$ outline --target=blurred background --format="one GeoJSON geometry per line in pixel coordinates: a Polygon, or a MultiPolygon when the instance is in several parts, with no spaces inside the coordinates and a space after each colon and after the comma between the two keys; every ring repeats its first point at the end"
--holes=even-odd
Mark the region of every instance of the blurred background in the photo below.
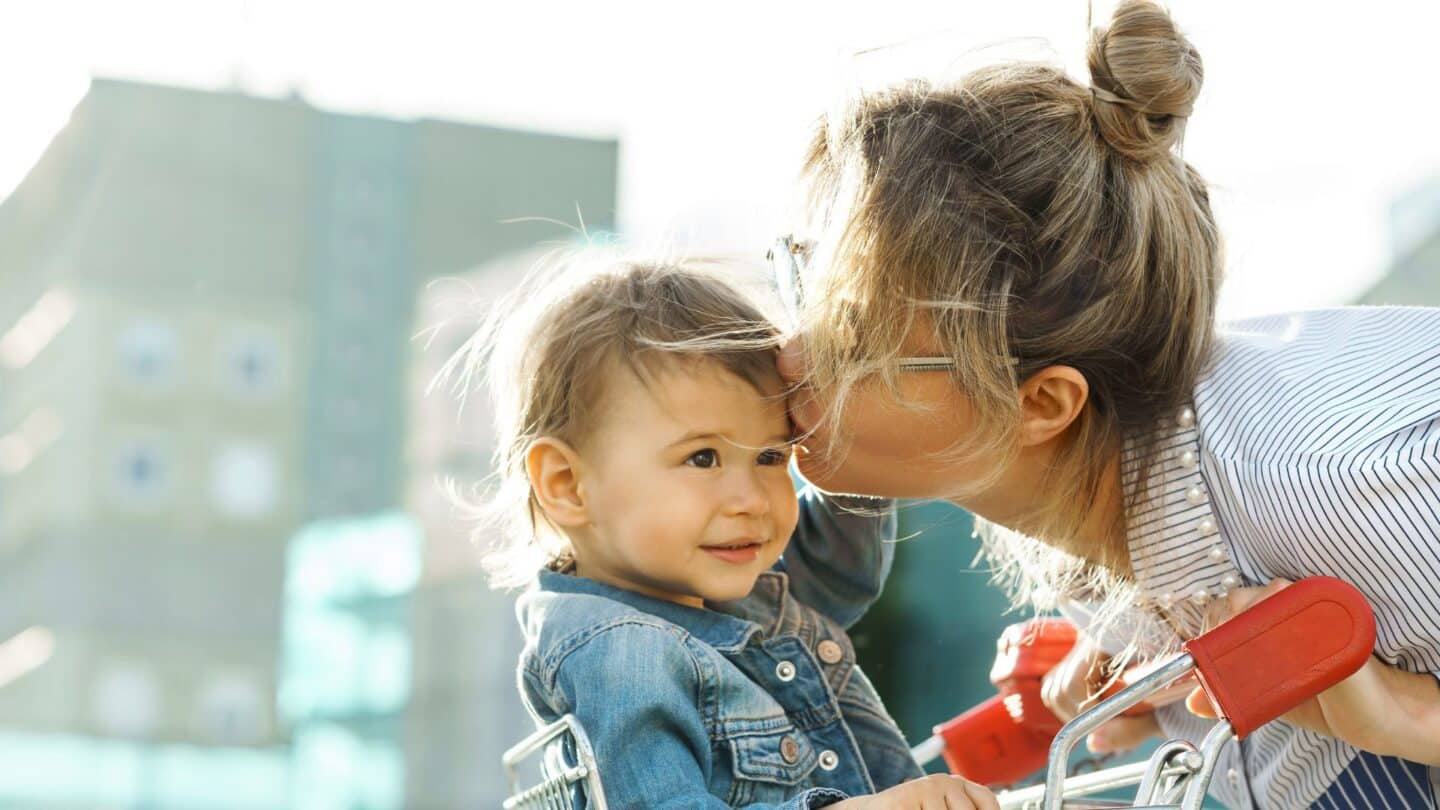
{"type": "MultiPolygon", "coordinates": [[[[1042,58],[1084,76],[1085,0],[732,3],[395,3],[306,0],[49,0],[0,10],[0,540],[0,806],[27,808],[436,808],[497,806],[505,790],[498,756],[532,727],[515,696],[513,595],[486,589],[466,527],[437,482],[483,478],[492,446],[484,407],[424,392],[437,368],[467,335],[462,310],[506,290],[539,252],[589,236],[760,260],[774,235],[790,227],[798,158],[814,121],[855,90],[907,77],[952,78],[996,58],[1042,58]]],[[[1229,250],[1223,316],[1346,303],[1440,304],[1440,154],[1434,88],[1440,77],[1440,7],[1390,0],[1319,7],[1177,0],[1171,8],[1206,60],[1206,84],[1187,136],[1184,155],[1210,179],[1229,250]]],[[[862,660],[910,738],[990,695],[986,674],[1006,603],[978,569],[968,516],[941,506],[908,506],[898,564],[885,599],[855,632],[862,660]]]]}

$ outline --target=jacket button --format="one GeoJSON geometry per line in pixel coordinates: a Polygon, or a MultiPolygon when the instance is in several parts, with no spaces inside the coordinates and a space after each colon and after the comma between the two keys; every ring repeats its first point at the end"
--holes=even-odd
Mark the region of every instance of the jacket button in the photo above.
{"type": "Polygon", "coordinates": [[[775,673],[778,679],[783,682],[791,682],[796,676],[796,669],[793,663],[789,661],[782,661],[776,666],[775,673]]]}
{"type": "Polygon", "coordinates": [[[789,735],[785,735],[781,740],[780,745],[780,752],[783,759],[786,763],[792,764],[799,760],[799,745],[793,736],[789,735]]]}
{"type": "Polygon", "coordinates": [[[821,752],[818,759],[818,763],[821,768],[826,771],[832,771],[839,765],[839,756],[832,750],[826,750],[821,752]]]}
{"type": "Polygon", "coordinates": [[[820,641],[816,649],[818,656],[823,663],[830,665],[839,663],[843,658],[843,651],[840,645],[836,642],[829,639],[820,641]]]}

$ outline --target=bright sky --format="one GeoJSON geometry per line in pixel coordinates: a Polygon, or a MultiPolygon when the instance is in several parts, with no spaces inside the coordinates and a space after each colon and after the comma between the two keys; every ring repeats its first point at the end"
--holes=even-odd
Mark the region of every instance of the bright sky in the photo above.
{"type": "MultiPolygon", "coordinates": [[[[953,76],[989,60],[1017,56],[1049,58],[1084,78],[1085,0],[889,0],[885,2],[618,2],[386,0],[51,0],[8,4],[0,30],[0,93],[8,118],[0,133],[0,193],[8,193],[33,163],[95,75],[278,95],[295,89],[321,108],[401,117],[428,116],[621,138],[620,227],[632,239],[759,255],[786,220],[798,158],[811,121],[857,82],[871,85],[906,76],[953,76]]],[[[1395,194],[1440,174],[1436,87],[1440,74],[1440,5],[1388,0],[1329,4],[1175,0],[1170,7],[1205,59],[1206,83],[1190,127],[1184,154],[1211,182],[1228,245],[1229,275],[1221,312],[1228,316],[1344,302],[1377,278],[1388,262],[1387,207],[1395,194]]],[[[1112,2],[1095,0],[1095,20],[1107,19],[1112,2]]]]}

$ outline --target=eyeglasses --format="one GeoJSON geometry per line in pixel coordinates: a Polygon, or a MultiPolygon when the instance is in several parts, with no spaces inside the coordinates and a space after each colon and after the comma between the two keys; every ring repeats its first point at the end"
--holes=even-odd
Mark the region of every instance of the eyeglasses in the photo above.
{"type": "MultiPolygon", "coordinates": [[[[798,328],[804,301],[803,286],[813,242],[795,240],[792,235],[785,235],[778,238],[766,256],[774,272],[774,281],[776,293],[785,309],[792,330],[798,328]]],[[[959,364],[952,358],[934,356],[930,357],[898,357],[894,362],[901,371],[944,371],[955,367],[959,364]]]]}

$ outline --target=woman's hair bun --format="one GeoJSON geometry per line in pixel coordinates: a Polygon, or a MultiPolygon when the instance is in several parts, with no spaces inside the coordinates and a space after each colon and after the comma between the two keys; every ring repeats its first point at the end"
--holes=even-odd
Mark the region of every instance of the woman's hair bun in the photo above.
{"type": "Polygon", "coordinates": [[[1095,118],[1102,138],[1116,151],[1133,160],[1147,162],[1164,156],[1180,139],[1204,78],[1200,54],[1175,26],[1167,10],[1149,0],[1121,0],[1108,27],[1093,29],[1087,49],[1095,118]]]}

